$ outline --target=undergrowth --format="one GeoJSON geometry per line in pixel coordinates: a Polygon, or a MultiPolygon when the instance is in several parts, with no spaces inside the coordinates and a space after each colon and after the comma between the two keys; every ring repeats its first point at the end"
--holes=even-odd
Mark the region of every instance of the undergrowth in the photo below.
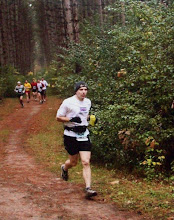
{"type": "MultiPolygon", "coordinates": [[[[110,201],[115,202],[118,207],[128,210],[135,210],[138,214],[147,215],[151,218],[164,220],[165,219],[172,219],[174,214],[173,200],[174,196],[173,194],[174,190],[172,183],[149,181],[148,182],[127,173],[123,170],[120,171],[116,170],[109,170],[101,166],[92,163],[92,173],[93,187],[99,192],[99,196],[106,202],[110,201]]],[[[31,149],[38,162],[43,164],[49,171],[56,173],[57,176],[60,176],[60,165],[65,162],[68,155],[64,149],[62,135],[63,137],[63,129],[62,124],[57,122],[55,116],[61,101],[53,97],[49,97],[47,105],[40,114],[31,126],[30,135],[26,142],[26,147],[31,149]]],[[[84,182],[82,176],[82,167],[80,163],[76,167],[71,169],[69,173],[70,175],[70,182],[81,184],[83,186],[84,182]]]]}
{"type": "Polygon", "coordinates": [[[7,116],[13,112],[16,107],[18,103],[18,99],[16,98],[17,99],[11,98],[5,98],[7,99],[3,99],[0,103],[0,121],[2,120],[7,116]]]}

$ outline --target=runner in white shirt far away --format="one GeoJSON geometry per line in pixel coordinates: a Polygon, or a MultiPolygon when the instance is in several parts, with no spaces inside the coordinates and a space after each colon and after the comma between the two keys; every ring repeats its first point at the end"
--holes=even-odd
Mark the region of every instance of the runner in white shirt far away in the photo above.
{"type": "Polygon", "coordinates": [[[44,85],[43,85],[39,79],[37,81],[37,89],[38,97],[40,104],[42,104],[44,100],[43,99],[43,90],[42,89],[44,85]]]}
{"type": "Polygon", "coordinates": [[[25,87],[22,85],[20,81],[19,82],[18,80],[17,85],[14,90],[16,92],[19,99],[20,103],[23,109],[24,106],[23,101],[23,97],[25,93],[25,87]]]}
{"type": "Polygon", "coordinates": [[[48,86],[48,84],[46,80],[42,77],[41,82],[43,85],[42,92],[43,90],[43,100],[45,103],[46,99],[46,90],[48,86]]]}

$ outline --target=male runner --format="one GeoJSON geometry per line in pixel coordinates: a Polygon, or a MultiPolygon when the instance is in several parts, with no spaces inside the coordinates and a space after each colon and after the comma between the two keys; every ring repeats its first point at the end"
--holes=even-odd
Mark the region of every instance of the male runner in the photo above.
{"type": "Polygon", "coordinates": [[[61,175],[64,181],[68,181],[68,171],[71,167],[76,166],[78,161],[78,157],[80,156],[83,167],[83,176],[86,186],[85,190],[86,192],[86,199],[97,195],[97,192],[91,189],[91,170],[90,166],[91,150],[91,143],[89,137],[89,130],[87,129],[88,123],[87,119],[88,119],[90,107],[91,107],[91,101],[86,97],[88,89],[87,83],[81,81],[75,84],[75,95],[71,97],[64,100],[57,112],[57,120],[64,123],[65,128],[64,133],[64,142],[65,148],[69,155],[69,159],[61,167],[61,175]]]}
{"type": "Polygon", "coordinates": [[[31,84],[32,90],[33,99],[34,98],[36,102],[37,98],[37,83],[35,79],[34,78],[31,84]]]}
{"type": "Polygon", "coordinates": [[[18,81],[17,84],[17,86],[16,86],[14,91],[17,93],[21,106],[24,107],[23,100],[23,96],[25,93],[25,89],[23,85],[22,85],[20,81],[18,81]]]}
{"type": "Polygon", "coordinates": [[[46,80],[42,77],[41,82],[43,85],[42,92],[43,90],[43,100],[45,103],[46,99],[46,91],[48,84],[46,80]]]}
{"type": "Polygon", "coordinates": [[[39,79],[38,78],[37,84],[37,88],[38,96],[40,104],[44,103],[43,102],[43,90],[42,89],[44,85],[43,85],[39,79]]]}

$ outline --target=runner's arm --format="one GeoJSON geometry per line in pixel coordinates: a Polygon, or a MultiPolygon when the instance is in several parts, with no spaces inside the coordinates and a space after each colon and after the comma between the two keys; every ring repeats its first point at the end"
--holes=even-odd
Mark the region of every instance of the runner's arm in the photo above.
{"type": "Polygon", "coordinates": [[[61,116],[57,116],[59,117],[56,117],[57,121],[65,123],[63,122],[69,122],[70,120],[70,118],[61,116]]]}
{"type": "Polygon", "coordinates": [[[65,101],[64,100],[57,112],[56,116],[56,120],[59,122],[64,122],[62,123],[69,122],[70,122],[70,118],[66,116],[66,114],[68,110],[67,105],[65,101]]]}

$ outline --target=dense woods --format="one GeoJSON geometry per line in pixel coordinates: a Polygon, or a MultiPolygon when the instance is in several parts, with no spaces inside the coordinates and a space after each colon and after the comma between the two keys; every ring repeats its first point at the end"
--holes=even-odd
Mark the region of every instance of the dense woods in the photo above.
{"type": "MultiPolygon", "coordinates": [[[[104,14],[108,14],[107,20],[102,19],[102,27],[100,22],[91,22],[90,18],[85,20],[80,27],[81,29],[79,43],[71,42],[68,49],[62,49],[61,55],[53,61],[49,69],[50,76],[59,78],[56,82],[57,94],[64,96],[68,96],[72,94],[73,90],[73,85],[75,81],[82,79],[88,82],[90,88],[89,93],[93,104],[93,108],[92,112],[98,117],[99,121],[95,128],[91,128],[93,144],[94,159],[104,162],[105,166],[110,167],[126,168],[130,171],[135,170],[144,175],[149,179],[160,178],[164,175],[170,176],[173,172],[174,144],[174,132],[173,128],[174,118],[174,111],[171,107],[174,96],[173,81],[174,77],[173,73],[174,47],[172,14],[173,16],[173,5],[169,5],[165,2],[143,1],[124,1],[126,2],[115,1],[115,4],[105,7],[104,14]]],[[[98,12],[95,21],[101,18],[98,12]]]]}
{"type": "Polygon", "coordinates": [[[173,78],[174,40],[173,18],[174,8],[173,2],[169,0],[144,1],[120,0],[31,0],[16,0],[12,1],[0,0],[0,62],[1,66],[0,73],[0,94],[7,96],[12,95],[12,90],[3,87],[5,82],[8,88],[14,87],[16,79],[27,75],[30,70],[37,74],[34,67],[36,63],[43,68],[45,75],[54,86],[54,94],[58,94],[62,97],[68,96],[72,94],[74,82],[80,79],[87,81],[90,87],[89,94],[93,104],[92,112],[98,117],[99,121],[95,128],[91,129],[94,147],[94,159],[100,158],[107,167],[124,167],[141,172],[149,178],[160,177],[161,174],[170,176],[174,170],[174,130],[173,126],[174,120],[174,111],[171,107],[174,96],[173,78]]]}
{"type": "MultiPolygon", "coordinates": [[[[36,1],[30,0],[26,1],[22,0],[16,0],[12,1],[8,0],[0,0],[0,33],[1,31],[0,40],[0,63],[2,67],[9,64],[13,66],[24,75],[31,70],[34,71],[34,61],[37,55],[35,52],[39,53],[40,61],[42,66],[48,66],[53,59],[53,56],[60,53],[60,47],[67,47],[70,41],[79,42],[79,37],[80,25],[87,20],[93,25],[98,25],[102,29],[104,24],[113,25],[121,22],[124,27],[125,23],[125,1],[111,0],[71,0],[40,0],[36,1]],[[114,5],[118,8],[111,11],[106,7],[114,5]]],[[[162,1],[155,1],[167,7],[171,4],[170,0],[162,1]]]]}
{"type": "Polygon", "coordinates": [[[1,66],[11,65],[18,69],[22,74],[26,74],[27,71],[33,70],[34,54],[34,48],[33,33],[32,14],[30,10],[29,6],[25,1],[21,0],[17,0],[11,1],[1,0],[0,3],[0,62],[1,66]]]}
{"type": "MultiPolygon", "coordinates": [[[[104,17],[104,8],[108,3],[109,5],[109,1],[93,0],[95,1],[84,0],[80,1],[74,0],[67,0],[57,1],[53,0],[49,1],[40,0],[36,2],[33,2],[36,12],[37,21],[38,25],[38,29],[41,45],[41,54],[45,56],[41,59],[45,61],[45,65],[48,66],[53,58],[55,54],[60,54],[60,47],[68,47],[69,42],[74,41],[79,43],[79,23],[82,23],[85,19],[89,19],[93,23],[99,23],[102,25],[104,17]],[[93,19],[98,14],[100,18],[93,19]]],[[[105,20],[107,17],[105,13],[105,20]]],[[[110,1],[111,3],[115,1],[110,1]]]]}

